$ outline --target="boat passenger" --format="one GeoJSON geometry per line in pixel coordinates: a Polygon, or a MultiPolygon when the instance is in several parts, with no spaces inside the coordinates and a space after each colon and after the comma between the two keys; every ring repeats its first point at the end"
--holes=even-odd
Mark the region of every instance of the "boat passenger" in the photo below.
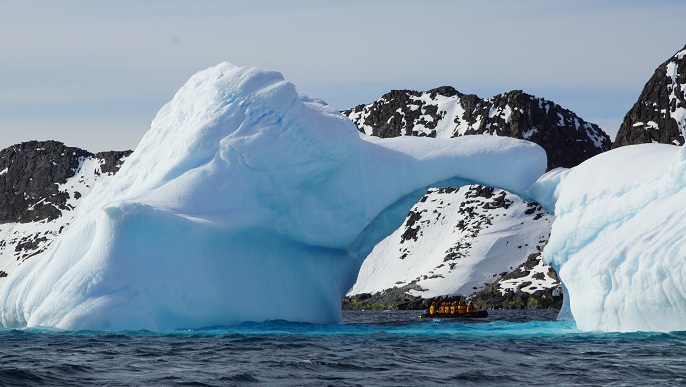
{"type": "Polygon", "coordinates": [[[435,302],[432,302],[429,309],[429,314],[433,315],[434,314],[436,313],[436,306],[435,302]]]}
{"type": "Polygon", "coordinates": [[[462,314],[466,313],[466,304],[465,306],[464,302],[460,302],[457,307],[457,310],[458,314],[462,314]]]}
{"type": "Polygon", "coordinates": [[[456,310],[456,303],[454,302],[452,302],[450,306],[450,314],[455,314],[456,310]]]}
{"type": "Polygon", "coordinates": [[[470,301],[467,307],[467,313],[472,313],[476,312],[476,309],[473,303],[471,302],[470,301]]]}

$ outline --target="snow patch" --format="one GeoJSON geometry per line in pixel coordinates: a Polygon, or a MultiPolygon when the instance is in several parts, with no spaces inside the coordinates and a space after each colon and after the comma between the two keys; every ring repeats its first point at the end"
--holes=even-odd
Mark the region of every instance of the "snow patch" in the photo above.
{"type": "Polygon", "coordinates": [[[539,290],[548,289],[558,286],[560,284],[548,275],[550,267],[551,266],[540,261],[539,264],[533,267],[526,276],[514,279],[504,280],[500,282],[500,290],[503,295],[509,292],[521,291],[532,294],[539,290]]]}
{"type": "Polygon", "coordinates": [[[536,128],[532,128],[522,133],[522,137],[527,140],[537,133],[538,133],[538,129],[536,128]]]}

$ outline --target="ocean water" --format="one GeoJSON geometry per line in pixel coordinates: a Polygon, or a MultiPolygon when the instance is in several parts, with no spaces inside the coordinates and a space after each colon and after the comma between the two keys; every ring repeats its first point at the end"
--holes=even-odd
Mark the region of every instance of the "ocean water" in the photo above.
{"type": "Polygon", "coordinates": [[[0,385],[11,385],[348,385],[590,385],[686,385],[686,332],[613,334],[578,332],[572,322],[555,321],[556,311],[492,311],[488,319],[464,321],[419,319],[415,311],[378,311],[344,312],[344,322],[336,325],[319,325],[283,322],[249,323],[234,327],[164,332],[70,332],[39,330],[0,330],[0,385]]]}

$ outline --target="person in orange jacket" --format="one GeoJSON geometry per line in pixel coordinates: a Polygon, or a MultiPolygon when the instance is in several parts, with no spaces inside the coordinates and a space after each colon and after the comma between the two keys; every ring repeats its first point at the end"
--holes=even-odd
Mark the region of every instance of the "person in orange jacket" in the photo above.
{"type": "Polygon", "coordinates": [[[457,312],[458,314],[462,314],[466,313],[466,306],[464,302],[460,301],[458,304],[457,308],[457,312]]]}

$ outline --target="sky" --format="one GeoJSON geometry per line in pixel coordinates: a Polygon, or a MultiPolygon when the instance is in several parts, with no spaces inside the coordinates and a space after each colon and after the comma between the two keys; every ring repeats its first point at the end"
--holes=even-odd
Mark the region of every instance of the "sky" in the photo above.
{"type": "Polygon", "coordinates": [[[443,85],[485,98],[516,89],[553,101],[602,127],[612,137],[657,66],[685,46],[686,0],[514,0],[490,1],[319,0],[183,1],[178,0],[58,1],[4,0],[0,4],[0,149],[23,141],[52,139],[92,151],[134,149],[160,108],[167,103],[192,74],[224,61],[280,71],[299,91],[324,100],[339,110],[374,101],[392,89],[426,90],[443,85]]]}

